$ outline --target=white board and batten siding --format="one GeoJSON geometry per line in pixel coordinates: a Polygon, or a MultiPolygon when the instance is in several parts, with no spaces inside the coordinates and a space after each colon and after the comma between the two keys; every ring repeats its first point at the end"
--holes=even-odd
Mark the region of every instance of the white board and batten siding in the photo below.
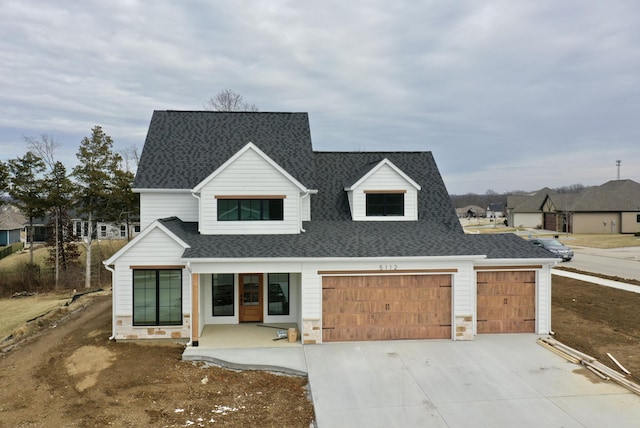
{"type": "MultiPolygon", "coordinates": [[[[113,282],[117,289],[115,295],[115,316],[131,316],[133,312],[133,297],[132,293],[133,271],[130,266],[151,266],[156,267],[182,265],[186,264],[180,259],[185,249],[160,229],[156,228],[140,239],[115,261],[115,276],[113,282]]],[[[182,271],[182,304],[183,314],[191,314],[190,290],[191,286],[191,275],[185,267],[182,271]]]]}
{"type": "Polygon", "coordinates": [[[350,191],[348,197],[352,214],[353,220],[358,221],[414,221],[418,219],[417,208],[418,193],[417,189],[396,171],[388,165],[383,165],[354,189],[350,191]],[[392,191],[406,191],[404,199],[404,216],[396,216],[366,217],[366,191],[385,191],[387,190],[392,191]]]}
{"type": "Polygon", "coordinates": [[[170,191],[156,192],[148,192],[140,191],[140,214],[141,230],[142,230],[158,219],[176,216],[184,222],[198,222],[198,200],[188,191],[175,192],[170,191]]]}
{"type": "Polygon", "coordinates": [[[200,233],[204,235],[225,234],[291,234],[300,233],[300,190],[290,180],[258,154],[251,150],[247,150],[237,159],[229,165],[202,188],[200,195],[200,233]],[[284,221],[226,221],[218,222],[217,217],[217,197],[236,196],[241,199],[243,195],[255,197],[262,195],[268,196],[283,195],[284,221]]]}

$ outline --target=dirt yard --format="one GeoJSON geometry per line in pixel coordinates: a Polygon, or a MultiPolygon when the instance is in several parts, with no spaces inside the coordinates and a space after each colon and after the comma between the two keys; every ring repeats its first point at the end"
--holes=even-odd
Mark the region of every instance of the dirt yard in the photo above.
{"type": "Polygon", "coordinates": [[[216,426],[309,427],[313,420],[313,408],[308,396],[307,379],[254,371],[238,372],[181,361],[182,345],[139,345],[131,343],[117,343],[107,340],[111,333],[111,296],[82,297],[77,310],[64,315],[64,319],[43,321],[40,331],[28,337],[9,350],[5,348],[0,354],[0,427],[146,427],[216,426]]]}
{"type": "Polygon", "coordinates": [[[602,363],[620,372],[620,370],[607,355],[608,352],[635,376],[631,379],[636,383],[640,382],[640,294],[606,287],[562,277],[554,276],[552,286],[552,325],[556,339],[597,359],[602,363]]]}
{"type": "MultiPolygon", "coordinates": [[[[0,354],[0,427],[39,427],[154,426],[158,427],[213,426],[309,427],[313,419],[313,410],[306,387],[307,379],[253,371],[237,372],[180,361],[182,347],[173,345],[142,345],[109,341],[111,317],[110,295],[81,298],[77,310],[64,315],[64,319],[41,321],[39,331],[23,340],[9,350],[5,349],[0,354]]],[[[613,368],[618,369],[605,354],[609,352],[634,374],[640,374],[640,295],[554,276],[553,287],[553,327],[557,339],[596,358],[613,368]]]]}

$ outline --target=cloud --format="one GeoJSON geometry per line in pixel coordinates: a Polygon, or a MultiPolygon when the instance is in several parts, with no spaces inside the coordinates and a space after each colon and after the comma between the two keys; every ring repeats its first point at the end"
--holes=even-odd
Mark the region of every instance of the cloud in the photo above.
{"type": "Polygon", "coordinates": [[[264,111],[309,111],[314,145],[318,150],[433,150],[450,192],[523,189],[591,182],[601,184],[615,159],[622,158],[632,179],[640,179],[637,118],[640,106],[640,12],[640,4],[621,0],[604,3],[569,1],[515,2],[511,1],[353,2],[255,2],[191,1],[116,1],[4,1],[0,27],[0,159],[23,155],[22,136],[45,133],[64,137],[63,149],[72,154],[93,126],[100,123],[121,150],[134,144],[141,148],[153,109],[201,109],[206,100],[228,87],[264,111]]]}

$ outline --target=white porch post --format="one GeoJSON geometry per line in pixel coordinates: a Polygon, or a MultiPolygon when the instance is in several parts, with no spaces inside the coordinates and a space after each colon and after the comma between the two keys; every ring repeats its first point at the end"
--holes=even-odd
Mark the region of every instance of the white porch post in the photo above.
{"type": "Polygon", "coordinates": [[[191,285],[192,283],[191,298],[191,340],[192,346],[198,346],[199,338],[199,274],[192,274],[192,278],[191,285]]]}

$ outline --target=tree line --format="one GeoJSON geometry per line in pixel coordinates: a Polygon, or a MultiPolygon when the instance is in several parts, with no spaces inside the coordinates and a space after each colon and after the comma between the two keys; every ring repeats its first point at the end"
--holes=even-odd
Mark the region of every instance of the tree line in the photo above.
{"type": "MultiPolygon", "coordinates": [[[[127,227],[139,213],[139,195],[132,193],[134,174],[129,167],[130,157],[137,161],[137,150],[130,148],[125,157],[114,151],[112,138],[104,132],[101,126],[94,126],[91,131],[91,135],[82,139],[76,155],[79,164],[69,171],[65,165],[56,159],[57,142],[46,134],[39,138],[25,137],[28,151],[23,156],[0,163],[0,195],[6,194],[10,203],[20,210],[27,220],[27,241],[34,243],[35,220],[48,219],[47,227],[50,231],[49,254],[46,263],[54,267],[57,287],[58,275],[79,261],[79,244],[84,247],[86,255],[84,286],[91,288],[92,243],[97,237],[98,222],[117,223],[127,223],[127,227]],[[82,219],[85,228],[80,237],[76,235],[71,216],[82,219]]],[[[30,245],[29,267],[38,269],[33,260],[33,245],[30,245]]]]}

